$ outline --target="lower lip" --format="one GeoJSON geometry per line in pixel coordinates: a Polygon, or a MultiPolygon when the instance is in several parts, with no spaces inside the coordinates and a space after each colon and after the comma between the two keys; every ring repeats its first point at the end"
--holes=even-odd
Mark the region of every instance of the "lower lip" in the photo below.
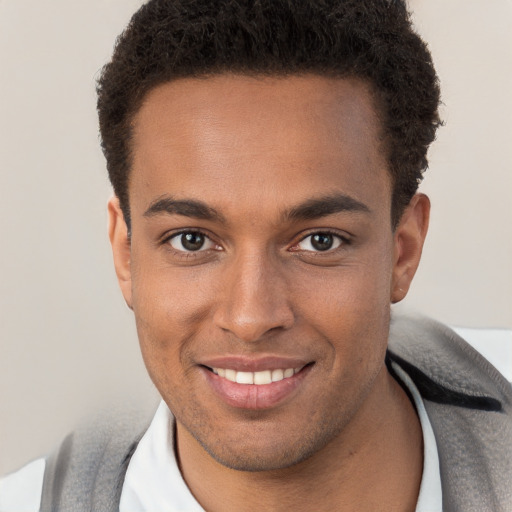
{"type": "Polygon", "coordinates": [[[244,409],[258,410],[271,408],[279,405],[287,399],[291,397],[303,381],[311,369],[312,365],[308,365],[299,372],[288,378],[283,379],[279,381],[263,385],[241,384],[230,381],[220,376],[205,368],[202,369],[206,376],[208,383],[216,394],[225,402],[229,405],[237,408],[244,409]]]}

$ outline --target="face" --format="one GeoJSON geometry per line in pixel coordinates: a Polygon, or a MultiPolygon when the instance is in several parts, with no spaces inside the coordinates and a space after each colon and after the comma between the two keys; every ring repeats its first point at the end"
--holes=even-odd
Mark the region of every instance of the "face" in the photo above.
{"type": "Polygon", "coordinates": [[[205,79],[185,79],[162,85],[150,92],[134,121],[133,160],[129,189],[132,224],[130,242],[116,200],[110,203],[111,233],[117,272],[125,298],[134,312],[143,356],[150,376],[176,418],[179,441],[196,443],[224,466],[245,470],[286,468],[327,449],[348,433],[375,421],[387,374],[383,366],[389,326],[390,302],[403,298],[417,263],[409,254],[411,244],[403,243],[408,232],[419,231],[419,216],[409,212],[394,233],[390,221],[391,183],[380,141],[380,127],[369,88],[357,80],[324,78],[316,76],[269,78],[222,75],[205,79]]]}

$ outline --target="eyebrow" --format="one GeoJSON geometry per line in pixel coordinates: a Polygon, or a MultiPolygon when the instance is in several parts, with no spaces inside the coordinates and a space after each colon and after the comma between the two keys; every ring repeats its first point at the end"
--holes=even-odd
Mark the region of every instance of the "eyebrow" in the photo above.
{"type": "Polygon", "coordinates": [[[370,208],[363,203],[347,195],[341,194],[336,194],[318,198],[314,198],[296,206],[287,211],[284,216],[291,220],[312,220],[337,213],[344,212],[352,212],[371,213],[370,208]]]}
{"type": "MultiPolygon", "coordinates": [[[[317,198],[310,199],[288,210],[284,213],[283,217],[293,221],[302,220],[311,220],[342,212],[356,212],[371,213],[370,209],[363,203],[347,195],[341,194],[336,194],[317,198]]],[[[218,221],[225,224],[226,220],[222,214],[202,201],[190,199],[180,200],[175,199],[171,196],[163,196],[152,202],[144,214],[145,217],[152,217],[162,213],[171,214],[175,214],[198,219],[207,220],[218,221]]]]}
{"type": "Polygon", "coordinates": [[[198,219],[219,221],[225,223],[225,217],[216,210],[210,207],[203,202],[198,200],[186,199],[188,200],[177,200],[170,196],[165,196],[159,198],[152,202],[144,214],[145,217],[151,217],[162,213],[175,214],[198,219]]]}

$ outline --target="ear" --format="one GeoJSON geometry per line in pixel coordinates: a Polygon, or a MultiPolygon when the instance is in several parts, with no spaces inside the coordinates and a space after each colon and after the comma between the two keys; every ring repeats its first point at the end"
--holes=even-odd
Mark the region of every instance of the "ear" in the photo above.
{"type": "Polygon", "coordinates": [[[391,292],[391,302],[394,303],[401,301],[406,296],[413,278],[419,265],[424,242],[428,229],[430,210],[430,201],[426,195],[422,194],[416,194],[411,200],[404,212],[394,234],[394,249],[393,270],[391,292]]]}
{"type": "Polygon", "coordinates": [[[131,265],[131,253],[130,240],[128,234],[128,229],[118,199],[115,195],[108,201],[109,237],[113,253],[114,264],[116,273],[121,290],[128,307],[132,309],[131,265]]]}

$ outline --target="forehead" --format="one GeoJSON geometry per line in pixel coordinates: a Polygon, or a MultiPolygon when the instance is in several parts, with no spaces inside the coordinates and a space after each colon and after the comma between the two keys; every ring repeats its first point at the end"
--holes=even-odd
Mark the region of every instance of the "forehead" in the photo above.
{"type": "Polygon", "coordinates": [[[225,74],[201,79],[182,79],[163,84],[150,91],[135,118],[132,143],[133,157],[129,188],[131,206],[151,202],[157,195],[189,196],[209,202],[220,202],[226,192],[235,191],[256,203],[275,201],[282,203],[307,200],[311,195],[324,195],[339,192],[367,201],[382,200],[382,190],[389,192],[389,175],[381,141],[380,124],[369,86],[357,79],[328,78],[315,75],[283,77],[257,77],[225,74]]]}

